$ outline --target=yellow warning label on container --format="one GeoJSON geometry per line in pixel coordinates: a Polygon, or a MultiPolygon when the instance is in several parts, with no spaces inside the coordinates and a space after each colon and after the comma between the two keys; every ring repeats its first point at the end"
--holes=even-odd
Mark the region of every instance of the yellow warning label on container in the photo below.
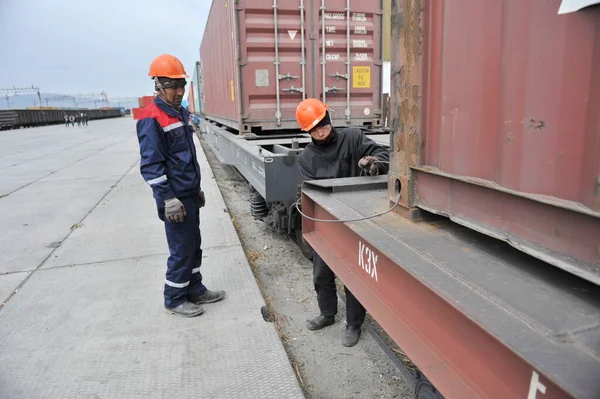
{"type": "Polygon", "coordinates": [[[234,81],[232,80],[230,81],[231,95],[231,100],[232,102],[236,99],[235,98],[234,81]]]}
{"type": "Polygon", "coordinates": [[[370,89],[370,66],[354,66],[353,69],[353,88],[370,89]]]}

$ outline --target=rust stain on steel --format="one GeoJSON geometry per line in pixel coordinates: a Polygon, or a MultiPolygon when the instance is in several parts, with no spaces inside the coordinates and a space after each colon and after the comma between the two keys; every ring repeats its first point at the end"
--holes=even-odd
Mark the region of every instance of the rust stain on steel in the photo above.
{"type": "Polygon", "coordinates": [[[528,124],[527,128],[530,129],[542,130],[543,129],[548,127],[545,122],[546,121],[541,120],[537,120],[533,118],[530,118],[528,124]]]}
{"type": "MultiPolygon", "coordinates": [[[[422,31],[421,20],[422,4],[421,0],[397,0],[392,2],[392,43],[400,43],[401,51],[395,51],[392,62],[394,70],[391,98],[392,110],[392,127],[394,134],[394,144],[390,172],[392,180],[398,179],[401,183],[403,192],[408,194],[402,196],[401,205],[405,207],[410,207],[414,190],[411,184],[411,166],[418,164],[421,150],[423,145],[420,132],[420,61],[422,50],[422,31]]],[[[390,199],[395,199],[396,195],[393,184],[390,184],[390,199]]]]}

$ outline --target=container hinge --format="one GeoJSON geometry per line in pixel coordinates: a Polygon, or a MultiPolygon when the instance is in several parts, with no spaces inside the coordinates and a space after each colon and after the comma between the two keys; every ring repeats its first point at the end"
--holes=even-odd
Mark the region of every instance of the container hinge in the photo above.
{"type": "Polygon", "coordinates": [[[299,93],[304,93],[304,89],[303,87],[297,88],[292,85],[290,88],[284,88],[280,90],[292,93],[296,92],[299,93]]]}
{"type": "Polygon", "coordinates": [[[339,91],[343,91],[346,89],[342,88],[338,88],[335,86],[333,87],[325,87],[325,92],[327,93],[331,92],[335,94],[335,93],[339,91]]]}
{"type": "Polygon", "coordinates": [[[285,75],[279,75],[278,78],[280,80],[285,80],[289,81],[293,79],[298,79],[301,77],[297,76],[295,76],[291,75],[289,72],[285,75]]]}
{"type": "Polygon", "coordinates": [[[341,78],[347,80],[349,78],[347,74],[340,74],[337,70],[335,74],[329,74],[328,76],[336,78],[338,81],[341,78]]]}

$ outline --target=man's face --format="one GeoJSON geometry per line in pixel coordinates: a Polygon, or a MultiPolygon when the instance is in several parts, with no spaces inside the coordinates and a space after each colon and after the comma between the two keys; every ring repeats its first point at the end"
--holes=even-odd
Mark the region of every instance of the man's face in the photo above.
{"type": "Polygon", "coordinates": [[[163,83],[163,91],[159,92],[159,96],[164,100],[170,104],[176,107],[180,107],[182,103],[185,92],[185,87],[186,83],[185,79],[179,79],[163,83]]]}
{"type": "Polygon", "coordinates": [[[167,102],[177,107],[180,107],[182,103],[184,94],[185,94],[185,87],[179,87],[175,88],[168,88],[164,89],[165,93],[165,98],[167,102]]]}
{"type": "Polygon", "coordinates": [[[331,132],[332,128],[330,124],[323,126],[313,129],[310,133],[311,137],[315,140],[320,141],[324,140],[328,137],[331,132]]]}

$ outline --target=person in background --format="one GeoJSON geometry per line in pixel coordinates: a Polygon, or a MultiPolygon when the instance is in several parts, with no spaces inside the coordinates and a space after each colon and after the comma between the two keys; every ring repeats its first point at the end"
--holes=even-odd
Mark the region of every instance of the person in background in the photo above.
{"type": "Polygon", "coordinates": [[[85,124],[85,126],[88,126],[88,119],[89,121],[88,115],[89,114],[85,113],[83,115],[83,120],[85,124]]]}
{"type": "Polygon", "coordinates": [[[75,126],[75,116],[71,115],[70,114],[69,119],[73,127],[75,126]]]}
{"type": "Polygon", "coordinates": [[[141,158],[140,171],[147,184],[151,187],[155,198],[159,217],[164,223],[170,254],[167,263],[167,270],[164,288],[164,305],[167,312],[185,317],[197,316],[203,313],[203,304],[219,301],[226,296],[225,291],[211,291],[204,285],[201,270],[202,259],[201,238],[199,227],[199,209],[205,206],[205,197],[201,187],[201,175],[193,139],[193,130],[189,124],[190,114],[186,108],[181,106],[188,76],[181,62],[172,55],[164,54],[154,59],[151,64],[149,74],[154,81],[155,89],[158,94],[150,105],[143,108],[136,126],[141,158]]]}
{"type": "MultiPolygon", "coordinates": [[[[310,133],[312,140],[297,159],[301,174],[308,180],[354,177],[365,175],[373,176],[388,173],[389,150],[368,138],[359,128],[333,128],[327,105],[317,99],[309,98],[299,104],[296,111],[296,118],[302,130],[310,133]]],[[[320,315],[308,321],[307,328],[313,332],[334,324],[337,311],[337,292],[335,282],[335,274],[315,251],[313,257],[313,279],[320,315]]],[[[357,344],[360,338],[362,325],[367,311],[345,286],[347,318],[347,326],[342,342],[344,346],[351,347],[357,344]]]]}
{"type": "Polygon", "coordinates": [[[69,125],[69,119],[68,115],[65,114],[64,116],[65,126],[68,127],[69,125]]]}

